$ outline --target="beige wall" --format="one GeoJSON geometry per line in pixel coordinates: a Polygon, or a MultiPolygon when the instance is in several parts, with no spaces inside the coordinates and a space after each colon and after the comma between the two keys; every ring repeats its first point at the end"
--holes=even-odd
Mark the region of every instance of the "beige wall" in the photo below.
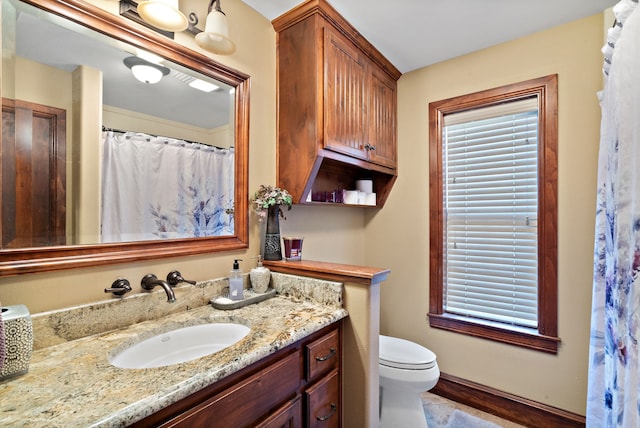
{"type": "Polygon", "coordinates": [[[601,87],[603,15],[597,15],[527,37],[460,57],[403,75],[399,82],[399,177],[383,211],[366,217],[366,263],[374,265],[385,265],[393,270],[390,277],[381,287],[381,329],[383,333],[404,337],[421,343],[434,351],[443,372],[584,415],[585,407],[595,206],[597,157],[600,114],[596,93],[601,87]],[[558,246],[559,332],[562,342],[556,356],[430,328],[427,321],[429,272],[428,213],[428,106],[429,102],[554,73],[559,74],[559,241],[558,246]]]}
{"type": "MultiPolygon", "coordinates": [[[[223,277],[228,274],[234,258],[245,259],[240,265],[245,272],[255,265],[255,260],[249,259],[259,253],[259,225],[254,216],[250,216],[250,245],[248,250],[179,258],[160,259],[153,261],[65,271],[0,278],[0,301],[5,305],[24,303],[33,313],[111,298],[102,291],[121,275],[130,279],[135,292],[140,292],[139,281],[146,273],[155,273],[160,277],[177,268],[186,278],[198,280],[223,277]]],[[[251,194],[262,184],[275,184],[276,87],[275,66],[275,35],[271,23],[239,0],[226,0],[223,7],[229,19],[230,35],[237,43],[237,50],[233,55],[225,56],[211,55],[217,61],[250,75],[250,148],[249,187],[251,194]]],[[[294,207],[287,215],[287,220],[281,222],[282,233],[305,235],[304,258],[358,264],[364,263],[364,215],[362,209],[337,207],[294,207]]],[[[199,49],[190,35],[179,34],[177,40],[195,50],[199,49]]],[[[94,1],[106,9],[118,7],[117,1],[94,1]]],[[[200,2],[199,6],[206,9],[207,4],[200,2]]]]}

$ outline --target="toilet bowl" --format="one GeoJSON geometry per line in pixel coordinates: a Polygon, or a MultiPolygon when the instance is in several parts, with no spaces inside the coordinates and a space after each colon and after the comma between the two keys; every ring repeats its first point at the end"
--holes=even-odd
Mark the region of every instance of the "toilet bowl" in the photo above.
{"type": "Polygon", "coordinates": [[[422,404],[421,393],[429,390],[436,385],[440,374],[435,354],[427,348],[410,341],[398,338],[380,335],[379,348],[380,404],[380,428],[395,428],[399,427],[428,428],[422,404]]]}

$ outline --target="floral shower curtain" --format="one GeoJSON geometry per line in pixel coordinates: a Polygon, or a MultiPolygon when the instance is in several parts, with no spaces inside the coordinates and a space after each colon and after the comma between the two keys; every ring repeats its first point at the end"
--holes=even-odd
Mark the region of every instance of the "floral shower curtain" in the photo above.
{"type": "Polygon", "coordinates": [[[613,8],[617,23],[609,31],[607,44],[603,49],[605,56],[605,88],[601,96],[602,118],[599,162],[591,333],[587,406],[587,428],[616,427],[640,427],[640,172],[640,80],[637,75],[640,68],[640,8],[636,8],[637,0],[623,0],[613,8]]]}
{"type": "Polygon", "coordinates": [[[190,143],[180,140],[137,133],[117,134],[111,131],[103,132],[102,195],[101,230],[102,242],[113,242],[232,235],[234,231],[233,217],[234,197],[234,149],[221,149],[196,143],[190,143]]]}

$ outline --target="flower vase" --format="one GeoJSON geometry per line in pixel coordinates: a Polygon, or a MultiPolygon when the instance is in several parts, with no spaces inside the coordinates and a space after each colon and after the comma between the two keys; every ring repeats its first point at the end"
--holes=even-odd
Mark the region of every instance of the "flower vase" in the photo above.
{"type": "Polygon", "coordinates": [[[277,260],[282,260],[281,244],[280,243],[281,240],[279,224],[280,205],[273,205],[268,208],[268,212],[267,219],[263,259],[272,261],[277,260]]]}

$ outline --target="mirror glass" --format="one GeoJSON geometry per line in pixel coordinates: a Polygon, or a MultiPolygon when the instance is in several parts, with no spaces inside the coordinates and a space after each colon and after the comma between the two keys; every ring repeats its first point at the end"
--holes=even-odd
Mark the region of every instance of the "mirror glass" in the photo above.
{"type": "MultiPolygon", "coordinates": [[[[87,263],[99,257],[101,264],[112,261],[105,253],[135,251],[138,259],[163,255],[156,240],[170,240],[190,254],[246,246],[246,178],[248,78],[180,45],[159,34],[77,0],[35,0],[29,4],[15,0],[2,0],[2,158],[0,276],[5,264],[24,258],[37,259],[29,265],[60,259],[64,268],[78,265],[65,258],[80,253],[87,263]]],[[[35,265],[35,271],[53,268],[35,265]]]]}

